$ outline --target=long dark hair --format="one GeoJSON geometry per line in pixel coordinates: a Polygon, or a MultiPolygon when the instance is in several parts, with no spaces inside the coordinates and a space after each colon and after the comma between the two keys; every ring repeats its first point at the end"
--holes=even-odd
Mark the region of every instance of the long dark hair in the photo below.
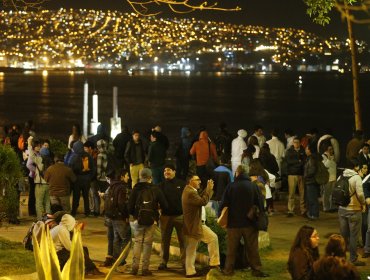
{"type": "Polygon", "coordinates": [[[332,234],[329,238],[329,240],[325,248],[325,255],[328,256],[346,257],[346,246],[344,238],[341,235],[337,234],[332,234]]]}
{"type": "Polygon", "coordinates": [[[308,259],[311,264],[315,261],[318,260],[319,256],[318,247],[314,248],[312,248],[311,241],[310,239],[315,229],[311,226],[303,225],[299,230],[291,247],[289,257],[288,264],[288,268],[290,272],[292,264],[293,266],[294,251],[298,249],[301,249],[308,259]]]}
{"type": "Polygon", "coordinates": [[[269,177],[267,173],[261,163],[260,159],[256,158],[257,159],[252,159],[249,166],[249,176],[260,176],[264,179],[265,183],[269,183],[269,177]]]}

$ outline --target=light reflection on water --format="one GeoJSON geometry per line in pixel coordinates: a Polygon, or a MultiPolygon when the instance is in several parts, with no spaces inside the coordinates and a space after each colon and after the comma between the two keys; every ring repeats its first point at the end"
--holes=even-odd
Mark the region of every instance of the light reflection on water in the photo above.
{"type": "MultiPolygon", "coordinates": [[[[27,71],[27,73],[10,73],[0,74],[0,124],[14,121],[20,123],[33,118],[39,125],[38,130],[41,134],[47,132],[60,135],[68,134],[72,123],[82,121],[83,81],[88,80],[91,93],[95,88],[99,93],[99,121],[109,124],[109,119],[112,114],[112,86],[118,86],[118,95],[119,117],[131,128],[145,129],[156,122],[162,124],[170,137],[176,138],[181,125],[187,125],[196,130],[202,123],[216,132],[218,123],[225,121],[232,132],[242,127],[249,130],[257,123],[263,125],[267,131],[275,126],[283,130],[289,127],[297,131],[316,126],[325,127],[338,127],[338,131],[350,134],[352,122],[352,110],[351,81],[349,77],[331,75],[302,74],[304,81],[302,86],[297,85],[297,74],[269,74],[253,75],[238,73],[179,73],[175,71],[163,75],[159,72],[155,77],[152,73],[133,73],[131,77],[128,73],[112,71],[110,75],[105,71],[98,72],[70,71],[49,71],[47,76],[40,71],[27,71]]],[[[369,92],[369,82],[362,84],[362,92],[369,92]]],[[[364,95],[363,104],[370,104],[370,97],[364,95]]],[[[364,120],[369,119],[369,111],[364,111],[364,120]]]]}

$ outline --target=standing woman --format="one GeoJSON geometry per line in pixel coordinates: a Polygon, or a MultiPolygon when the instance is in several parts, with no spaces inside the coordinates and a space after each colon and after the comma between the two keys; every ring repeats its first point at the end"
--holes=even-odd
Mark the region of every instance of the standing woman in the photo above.
{"type": "Polygon", "coordinates": [[[86,137],[83,135],[82,134],[81,129],[79,124],[73,124],[72,129],[72,133],[69,137],[68,142],[68,148],[71,149],[72,149],[72,142],[75,141],[82,141],[80,142],[85,143],[86,141],[86,137]]]}
{"type": "Polygon", "coordinates": [[[319,237],[317,232],[314,228],[310,226],[305,225],[300,228],[292,245],[289,256],[288,263],[288,270],[291,275],[293,280],[305,280],[312,279],[312,268],[315,261],[319,259],[319,253],[318,249],[319,241],[319,237]]]}

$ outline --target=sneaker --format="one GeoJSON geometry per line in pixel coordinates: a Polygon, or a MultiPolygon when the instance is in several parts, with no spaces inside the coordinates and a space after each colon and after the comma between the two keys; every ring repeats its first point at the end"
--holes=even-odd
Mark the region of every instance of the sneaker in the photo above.
{"type": "Polygon", "coordinates": [[[186,278],[198,278],[204,275],[200,274],[202,273],[197,272],[197,273],[189,275],[186,275],[186,278]]]}
{"type": "Polygon", "coordinates": [[[158,266],[158,270],[166,270],[167,269],[167,265],[163,263],[162,263],[158,266]]]}
{"type": "Polygon", "coordinates": [[[115,261],[113,257],[106,257],[105,261],[101,264],[100,263],[100,267],[111,267],[114,263],[115,261]]]}
{"type": "Polygon", "coordinates": [[[262,278],[269,277],[269,274],[263,272],[259,270],[253,270],[252,272],[252,276],[262,278]]]}
{"type": "Polygon", "coordinates": [[[362,261],[357,260],[351,263],[355,266],[365,266],[366,264],[366,263],[362,261]]]}
{"type": "Polygon", "coordinates": [[[142,271],[142,276],[152,276],[153,274],[150,270],[146,269],[142,271]]]}
{"type": "Polygon", "coordinates": [[[293,217],[295,215],[291,212],[288,212],[287,215],[287,217],[293,217]]]}
{"type": "Polygon", "coordinates": [[[362,258],[369,258],[370,256],[370,252],[364,252],[364,255],[363,253],[362,258]]]}

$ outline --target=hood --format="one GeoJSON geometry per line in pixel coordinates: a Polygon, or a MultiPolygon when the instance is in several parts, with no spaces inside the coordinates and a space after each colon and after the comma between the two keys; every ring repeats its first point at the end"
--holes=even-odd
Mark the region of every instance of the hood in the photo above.
{"type": "Polygon", "coordinates": [[[73,145],[72,149],[74,153],[81,155],[84,151],[83,144],[81,141],[76,141],[73,145]]]}
{"type": "Polygon", "coordinates": [[[43,146],[40,150],[40,155],[43,156],[50,156],[50,152],[48,148],[44,147],[43,146]]]}
{"type": "Polygon", "coordinates": [[[74,217],[68,214],[64,214],[62,218],[60,224],[66,227],[68,231],[72,231],[74,228],[76,224],[76,221],[74,217]]]}
{"type": "Polygon", "coordinates": [[[199,140],[203,140],[208,141],[208,135],[207,131],[202,131],[201,133],[200,131],[199,140]]]}
{"type": "Polygon", "coordinates": [[[355,176],[353,175],[358,175],[358,173],[352,169],[345,169],[343,172],[343,176],[348,177],[355,176]]]}
{"type": "Polygon", "coordinates": [[[102,139],[98,141],[97,144],[97,148],[99,152],[106,152],[107,148],[107,144],[105,140],[102,139]]]}
{"type": "Polygon", "coordinates": [[[187,127],[182,127],[181,130],[181,138],[188,138],[190,135],[190,129],[187,127]]]}
{"type": "Polygon", "coordinates": [[[102,124],[100,124],[97,128],[97,134],[100,135],[106,135],[106,129],[104,125],[102,124]]]}

